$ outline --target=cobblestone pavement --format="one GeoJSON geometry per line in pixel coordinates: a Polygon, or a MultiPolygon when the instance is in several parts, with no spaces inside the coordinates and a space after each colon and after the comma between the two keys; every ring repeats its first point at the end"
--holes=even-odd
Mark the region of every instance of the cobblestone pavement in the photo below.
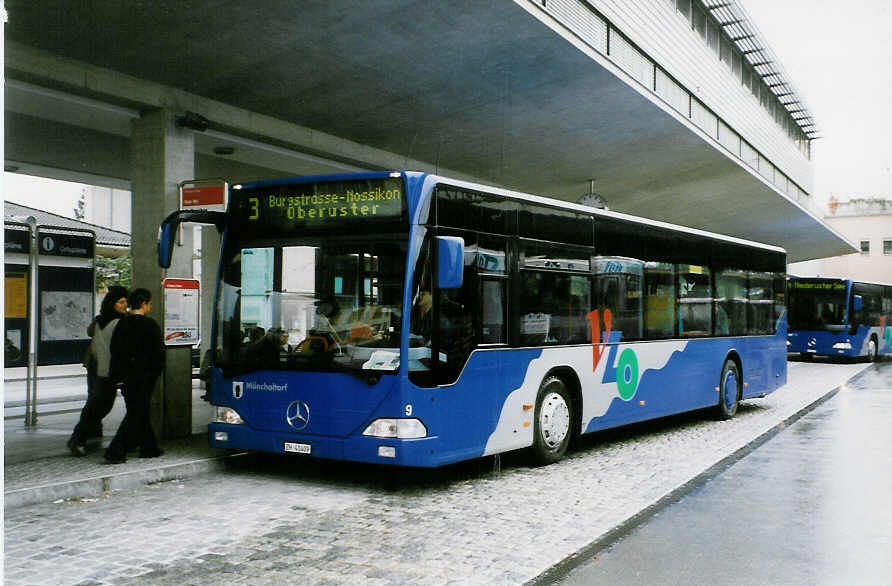
{"type": "Polygon", "coordinates": [[[578,551],[821,398],[865,367],[859,364],[790,363],[788,385],[764,399],[745,402],[734,421],[711,421],[699,413],[589,436],[562,463],[533,469],[518,454],[503,455],[499,474],[492,471],[492,458],[431,471],[399,471],[382,467],[260,456],[241,460],[226,471],[109,493],[101,497],[19,507],[5,511],[5,584],[33,584],[520,584],[532,579],[578,551]]]}

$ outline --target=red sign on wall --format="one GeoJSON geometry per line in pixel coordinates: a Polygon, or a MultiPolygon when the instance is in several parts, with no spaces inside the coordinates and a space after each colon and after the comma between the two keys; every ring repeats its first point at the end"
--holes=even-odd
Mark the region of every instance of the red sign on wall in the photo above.
{"type": "Polygon", "coordinates": [[[215,211],[225,211],[227,200],[227,182],[220,180],[215,180],[211,181],[194,181],[184,182],[180,187],[180,210],[193,209],[199,209],[215,211]]]}
{"type": "Polygon", "coordinates": [[[197,279],[165,278],[162,284],[164,296],[164,318],[163,325],[165,345],[194,345],[199,343],[200,303],[200,283],[197,279]]]}

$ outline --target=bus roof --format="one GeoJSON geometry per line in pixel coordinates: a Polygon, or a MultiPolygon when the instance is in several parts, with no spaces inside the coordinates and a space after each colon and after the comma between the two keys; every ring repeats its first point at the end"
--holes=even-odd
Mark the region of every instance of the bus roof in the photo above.
{"type": "Polygon", "coordinates": [[[663,229],[760,249],[786,255],[786,250],[780,247],[689,227],[664,222],[617,212],[595,208],[561,200],[516,191],[500,187],[467,181],[418,171],[398,170],[389,171],[372,171],[352,173],[330,174],[314,176],[304,176],[247,182],[232,186],[236,189],[243,187],[324,181],[336,181],[351,178],[377,178],[404,174],[423,181],[430,180],[436,183],[445,183],[454,186],[488,193],[522,201],[526,201],[562,209],[576,211],[594,216],[599,216],[650,227],[663,229]]]}
{"type": "Polygon", "coordinates": [[[532,202],[562,209],[576,211],[597,216],[605,217],[650,227],[654,227],[713,239],[739,245],[743,245],[779,253],[786,254],[786,250],[781,247],[688,227],[612,211],[595,208],[574,203],[511,190],[499,187],[459,180],[427,173],[427,177],[436,181],[463,188],[486,192],[507,197],[512,199],[532,202]]]}

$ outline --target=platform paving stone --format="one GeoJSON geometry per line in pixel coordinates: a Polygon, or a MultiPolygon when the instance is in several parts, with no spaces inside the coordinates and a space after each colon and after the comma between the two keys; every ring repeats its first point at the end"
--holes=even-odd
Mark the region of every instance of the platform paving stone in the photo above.
{"type": "Polygon", "coordinates": [[[823,397],[866,366],[857,364],[790,363],[788,385],[768,397],[743,403],[734,421],[715,421],[698,414],[638,427],[634,433],[605,434],[584,441],[560,463],[540,468],[528,467],[521,458],[504,457],[501,473],[487,472],[491,459],[461,469],[386,480],[392,469],[342,463],[306,466],[291,458],[279,465],[238,467],[106,493],[94,499],[77,499],[5,509],[6,584],[285,584],[523,584],[587,546],[823,397]]]}

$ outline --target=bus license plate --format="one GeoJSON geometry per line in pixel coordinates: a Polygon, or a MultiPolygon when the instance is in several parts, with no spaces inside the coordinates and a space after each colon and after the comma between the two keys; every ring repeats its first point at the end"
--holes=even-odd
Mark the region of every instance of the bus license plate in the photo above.
{"type": "Polygon", "coordinates": [[[311,454],[311,445],[302,443],[284,442],[284,451],[290,453],[307,454],[311,454]]]}

